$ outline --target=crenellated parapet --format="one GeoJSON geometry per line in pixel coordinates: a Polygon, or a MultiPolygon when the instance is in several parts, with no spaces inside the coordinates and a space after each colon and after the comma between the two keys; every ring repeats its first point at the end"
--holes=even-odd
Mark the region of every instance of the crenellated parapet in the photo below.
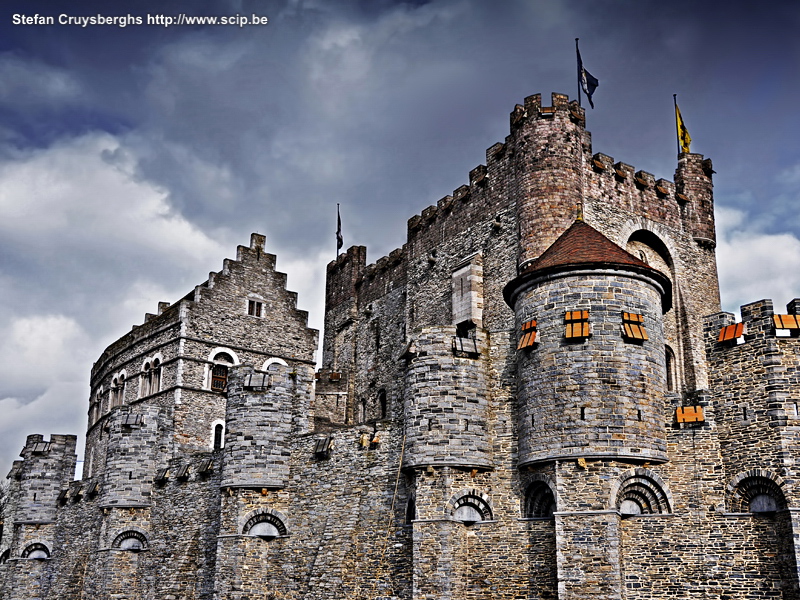
{"type": "MultiPolygon", "coordinates": [[[[792,469],[800,455],[800,447],[794,433],[800,423],[800,299],[793,299],[783,313],[776,312],[771,300],[762,300],[742,306],[740,322],[732,313],[723,312],[708,316],[704,321],[705,342],[709,365],[709,388],[714,405],[728,472],[734,474],[758,468],[768,468],[780,473],[782,469],[792,469]]],[[[795,502],[800,502],[800,495],[793,485],[787,485],[783,491],[795,502]]]]}

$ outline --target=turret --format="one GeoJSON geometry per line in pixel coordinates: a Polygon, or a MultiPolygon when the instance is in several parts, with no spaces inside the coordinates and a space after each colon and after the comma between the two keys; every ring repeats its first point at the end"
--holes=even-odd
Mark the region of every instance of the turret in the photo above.
{"type": "Polygon", "coordinates": [[[713,184],[712,179],[713,171],[711,159],[705,159],[703,155],[690,153],[681,153],[675,175],[675,184],[678,197],[684,212],[684,219],[687,225],[687,229],[691,232],[696,241],[714,246],[716,242],[715,223],[713,201],[713,184]]]}
{"type": "Polygon", "coordinates": [[[486,365],[488,351],[486,334],[480,329],[473,330],[471,337],[461,337],[455,326],[424,328],[415,338],[406,354],[407,362],[405,406],[406,444],[404,467],[437,466],[452,466],[468,468],[488,468],[492,466],[491,446],[488,437],[488,407],[486,365]]]}
{"type": "Polygon", "coordinates": [[[575,208],[581,201],[583,194],[583,174],[585,157],[591,156],[591,138],[585,127],[584,111],[576,101],[569,102],[566,95],[553,93],[551,106],[543,106],[539,94],[526,98],[524,106],[517,106],[511,116],[511,144],[515,147],[517,208],[520,227],[519,252],[519,265],[523,267],[542,253],[569,225],[575,208]]]}
{"type": "Polygon", "coordinates": [[[289,474],[289,460],[290,454],[289,439],[292,429],[292,400],[297,383],[295,379],[297,375],[284,365],[273,363],[266,372],[257,371],[248,366],[233,369],[230,376],[227,406],[222,485],[228,487],[271,488],[281,488],[286,485],[289,474]]]}
{"type": "Polygon", "coordinates": [[[506,300],[515,311],[519,337],[517,354],[519,410],[519,465],[576,457],[652,461],[666,461],[666,434],[664,426],[664,399],[666,376],[662,315],[669,307],[671,295],[669,279],[617,246],[586,223],[578,220],[548,249],[505,289],[506,300]]]}

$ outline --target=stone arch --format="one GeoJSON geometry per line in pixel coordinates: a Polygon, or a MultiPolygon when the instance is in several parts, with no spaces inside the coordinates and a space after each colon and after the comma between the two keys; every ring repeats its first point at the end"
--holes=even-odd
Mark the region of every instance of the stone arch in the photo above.
{"type": "Polygon", "coordinates": [[[287,519],[285,515],[279,511],[268,508],[262,508],[251,512],[246,515],[241,531],[242,535],[258,536],[267,539],[288,535],[287,519]]]}
{"type": "Polygon", "coordinates": [[[132,528],[121,532],[115,537],[111,548],[122,550],[136,552],[147,549],[149,545],[146,534],[141,530],[137,528],[132,528]]]}
{"type": "Polygon", "coordinates": [[[557,508],[556,495],[554,489],[553,483],[547,475],[535,474],[531,479],[525,491],[523,507],[523,518],[547,518],[552,517],[557,508]]]}
{"type": "Polygon", "coordinates": [[[271,357],[266,359],[262,366],[261,371],[265,371],[265,372],[269,370],[270,366],[275,365],[279,365],[285,368],[288,368],[288,363],[284,360],[278,357],[271,357]]]}
{"type": "Polygon", "coordinates": [[[451,519],[462,522],[467,525],[482,521],[493,520],[493,512],[490,498],[487,494],[476,489],[465,489],[455,494],[448,502],[445,510],[451,519]]]}
{"type": "Polygon", "coordinates": [[[787,508],[787,502],[784,490],[784,480],[779,476],[771,471],[763,469],[754,469],[740,473],[734,477],[726,487],[726,498],[728,511],[735,513],[766,513],[773,512],[787,508]]]}
{"type": "Polygon", "coordinates": [[[213,391],[222,392],[227,391],[227,385],[228,371],[229,367],[241,364],[238,356],[232,349],[225,347],[215,347],[208,355],[208,361],[205,367],[205,388],[213,391]]]}
{"type": "MultiPolygon", "coordinates": [[[[667,264],[672,271],[675,267],[673,258],[679,254],[677,247],[669,231],[661,225],[643,217],[638,217],[627,221],[620,230],[617,242],[621,247],[626,248],[631,241],[639,241],[651,247],[667,264]]],[[[664,274],[672,276],[672,272],[664,274]]],[[[639,256],[635,252],[634,256],[639,256]]]]}
{"type": "Polygon", "coordinates": [[[23,550],[21,554],[21,558],[32,559],[49,559],[51,555],[48,546],[41,542],[34,542],[27,545],[23,550]]]}
{"type": "Polygon", "coordinates": [[[661,478],[657,473],[645,468],[635,468],[625,471],[612,485],[610,497],[612,508],[617,508],[623,516],[631,516],[641,514],[669,514],[673,505],[672,496],[661,478]]]}

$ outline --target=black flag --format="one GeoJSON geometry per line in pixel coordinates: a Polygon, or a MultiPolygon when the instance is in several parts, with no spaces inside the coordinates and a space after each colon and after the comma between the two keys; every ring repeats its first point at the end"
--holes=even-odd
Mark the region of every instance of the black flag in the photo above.
{"type": "Polygon", "coordinates": [[[339,205],[337,202],[337,229],[336,233],[337,247],[337,255],[338,257],[338,252],[343,246],[343,239],[341,229],[341,220],[339,212],[339,205]]]}
{"type": "Polygon", "coordinates": [[[576,38],[576,47],[578,70],[578,79],[580,86],[585,93],[589,101],[591,107],[594,108],[592,96],[599,83],[598,79],[591,75],[583,66],[582,60],[578,46],[578,38],[576,38]]]}

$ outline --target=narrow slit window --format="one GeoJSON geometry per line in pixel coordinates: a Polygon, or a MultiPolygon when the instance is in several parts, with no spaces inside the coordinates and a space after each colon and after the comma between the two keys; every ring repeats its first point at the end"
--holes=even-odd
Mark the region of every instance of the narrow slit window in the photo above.
{"type": "Polygon", "coordinates": [[[623,312],[622,317],[623,338],[627,341],[644,341],[649,339],[644,324],[644,319],[643,315],[635,313],[623,312]]]}
{"type": "Polygon", "coordinates": [[[521,333],[518,345],[517,350],[533,347],[535,343],[537,334],[537,320],[530,320],[525,322],[521,326],[521,333]]]}
{"type": "Polygon", "coordinates": [[[565,337],[570,340],[580,340],[588,338],[590,335],[589,311],[583,310],[577,311],[567,311],[565,315],[566,330],[565,337]]]}

